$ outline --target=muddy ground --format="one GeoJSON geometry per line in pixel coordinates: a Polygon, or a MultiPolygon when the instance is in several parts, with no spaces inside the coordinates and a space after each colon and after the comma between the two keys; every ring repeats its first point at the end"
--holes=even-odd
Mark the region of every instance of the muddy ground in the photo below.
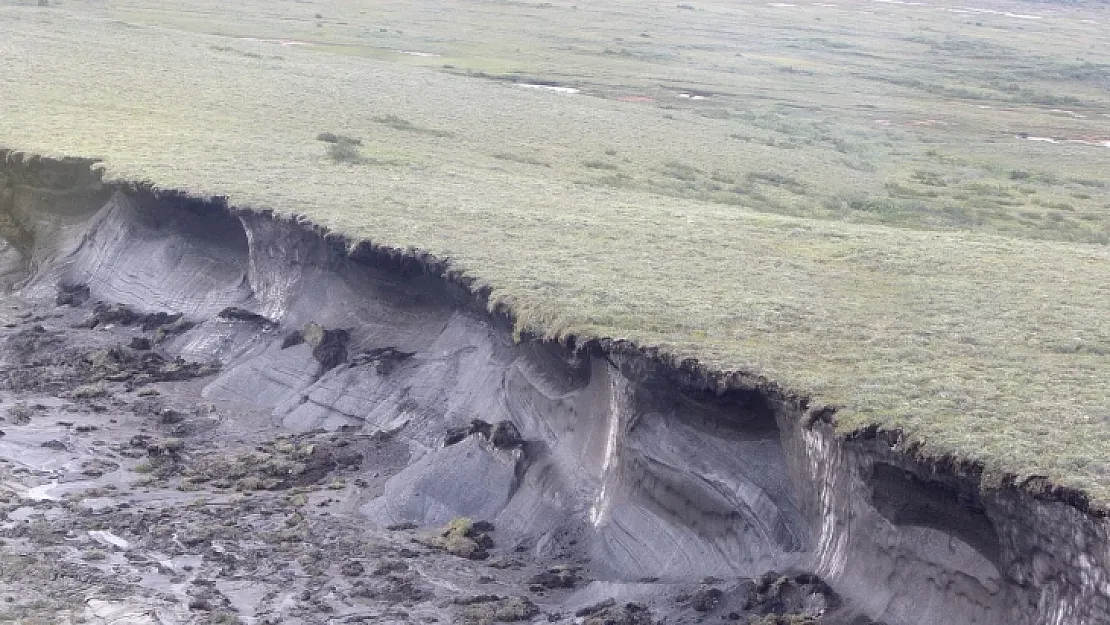
{"type": "MultiPolygon", "coordinates": [[[[2,300],[0,327],[0,622],[140,624],[153,623],[468,623],[529,622],[638,624],[711,622],[772,623],[865,622],[836,618],[838,597],[813,576],[770,573],[758,579],[704,579],[681,583],[596,579],[586,561],[528,561],[524,550],[499,548],[497,528],[481,519],[457,519],[444,528],[377,527],[358,512],[362,503],[381,494],[385,481],[406,466],[408,450],[392,433],[347,430],[284,432],[263,409],[203,400],[201,390],[220,365],[184,361],[163,350],[163,340],[187,329],[192,322],[170,312],[145,316],[123,306],[89,302],[80,287],[61,292],[56,301],[2,300]]],[[[448,445],[473,436],[482,444],[512,445],[514,432],[478,423],[467,430],[444,432],[448,445]]],[[[281,331],[257,319],[240,319],[265,331],[281,331]]]]}

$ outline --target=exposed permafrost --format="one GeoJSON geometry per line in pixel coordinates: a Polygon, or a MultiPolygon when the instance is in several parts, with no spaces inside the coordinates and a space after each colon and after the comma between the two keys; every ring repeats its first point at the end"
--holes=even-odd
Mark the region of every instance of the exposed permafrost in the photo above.
{"type": "Polygon", "coordinates": [[[204,393],[271,412],[275,424],[297,429],[349,427],[398,433],[408,446],[409,461],[361,508],[369,522],[438,524],[459,515],[493,520],[504,536],[538,557],[588,557],[595,571],[614,580],[759,574],[768,569],[803,568],[824,577],[858,611],[894,624],[1074,624],[1110,622],[1110,542],[1104,517],[1062,497],[1038,497],[1009,483],[984,491],[975,465],[921,459],[894,434],[867,432],[847,438],[833,431],[830,413],[807,410],[807,402],[760,379],[713,373],[622,342],[594,341],[573,348],[539,340],[514,341],[508,315],[488,313],[485,298],[446,276],[440,264],[324,234],[306,224],[134,187],[101,185],[86,161],[36,161],[0,151],[0,207],[6,218],[0,252],[0,276],[27,296],[52,297],[59,285],[86,284],[94,299],[183,313],[198,326],[167,341],[167,347],[192,359],[217,359],[224,367],[204,393]],[[525,442],[504,447],[476,435],[444,446],[446,431],[475,419],[514,422],[525,442]],[[256,313],[274,323],[217,317],[229,305],[256,313]]]}
{"type": "Polygon", "coordinates": [[[618,471],[619,464],[618,443],[621,431],[622,417],[627,412],[621,400],[628,395],[627,390],[616,385],[623,385],[623,379],[614,377],[610,391],[610,407],[605,438],[605,448],[601,468],[601,486],[590,508],[589,517],[592,524],[596,527],[600,527],[608,518],[613,500],[612,483],[619,478],[618,471]]]}

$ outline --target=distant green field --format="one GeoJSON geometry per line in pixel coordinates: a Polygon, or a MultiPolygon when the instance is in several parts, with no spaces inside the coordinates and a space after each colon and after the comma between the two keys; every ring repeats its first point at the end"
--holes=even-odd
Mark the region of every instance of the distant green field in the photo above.
{"type": "Polygon", "coordinates": [[[162,187],[229,196],[231,203],[303,214],[321,224],[392,246],[430,251],[479,278],[518,313],[522,329],[545,333],[630,338],[718,368],[759,373],[835,407],[844,430],[871,424],[901,427],[935,453],[954,452],[1021,475],[1047,475],[1110,503],[1110,74],[1110,9],[1026,2],[975,2],[976,6],[847,0],[816,2],[468,1],[387,2],[219,1],[7,2],[0,1],[0,145],[39,153],[101,157],[110,178],[150,180],[162,187]]]}

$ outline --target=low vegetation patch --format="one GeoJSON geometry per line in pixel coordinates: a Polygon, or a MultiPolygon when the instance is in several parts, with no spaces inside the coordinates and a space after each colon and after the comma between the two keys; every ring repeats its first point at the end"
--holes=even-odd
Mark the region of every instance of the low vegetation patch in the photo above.
{"type": "Polygon", "coordinates": [[[362,143],[361,139],[344,135],[339,135],[328,132],[318,134],[317,139],[326,143],[326,154],[332,160],[340,163],[359,164],[365,161],[361,149],[362,143]]]}
{"type": "Polygon", "coordinates": [[[373,117],[373,121],[391,128],[395,130],[438,137],[448,137],[452,136],[452,132],[418,126],[407,120],[392,114],[387,115],[373,117]]]}

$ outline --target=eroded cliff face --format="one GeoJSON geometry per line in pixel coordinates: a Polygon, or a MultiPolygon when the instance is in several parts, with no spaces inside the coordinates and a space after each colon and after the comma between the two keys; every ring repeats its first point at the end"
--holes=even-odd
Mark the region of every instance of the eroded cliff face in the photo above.
{"type": "Polygon", "coordinates": [[[1058,624],[1110,622],[1110,548],[1104,516],[1058,494],[1006,483],[983,490],[980,472],[970,464],[922,459],[894,433],[837,434],[830,411],[810,409],[806,399],[748,375],[714,373],[626,343],[601,340],[569,345],[512,337],[511,311],[487,312],[486,298],[433,259],[411,257],[323,232],[307,224],[141,187],[104,186],[83,161],[43,161],[0,152],[0,187],[5,243],[0,243],[0,277],[9,292],[31,300],[51,300],[64,289],[86,288],[91,299],[149,312],[181,313],[194,326],[159,337],[161,348],[188,361],[220,364],[198,392],[207,400],[263,413],[273,431],[374,433],[398,440],[404,461],[379,472],[382,486],[357,496],[356,517],[369,527],[442,525],[458,517],[488,520],[498,529],[498,548],[525,554],[536,562],[575,561],[588,568],[597,584],[670,587],[706,578],[755,578],[768,571],[807,571],[821,577],[845,601],[812,607],[824,622],[865,622],[867,617],[899,625],[935,623],[1058,624]],[[476,419],[489,424],[511,423],[518,436],[501,439],[469,424],[476,419]]]}

